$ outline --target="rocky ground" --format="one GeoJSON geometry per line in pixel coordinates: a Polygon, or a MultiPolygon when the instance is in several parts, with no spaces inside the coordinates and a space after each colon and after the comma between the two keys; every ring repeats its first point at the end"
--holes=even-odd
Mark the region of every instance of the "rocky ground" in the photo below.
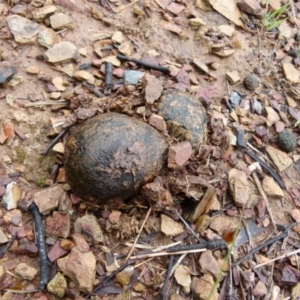
{"type": "MultiPolygon", "coordinates": [[[[0,299],[249,299],[300,299],[299,243],[300,223],[299,197],[300,173],[299,139],[300,61],[300,1],[260,0],[224,1],[216,0],[176,1],[166,0],[102,0],[98,2],[74,0],[9,0],[0,4],[0,200],[0,299]],[[73,128],[93,117],[108,112],[120,113],[149,124],[157,131],[168,149],[168,157],[162,160],[153,178],[126,201],[89,201],[89,176],[76,187],[76,173],[72,183],[66,180],[66,157],[73,128]],[[168,122],[168,112],[185,112],[190,124],[189,132],[193,138],[178,133],[168,122]],[[183,109],[182,98],[164,111],[162,104],[167,90],[192,96],[191,102],[183,109]],[[199,117],[204,123],[196,128],[199,117]]],[[[112,175],[116,165],[110,165],[112,175]]],[[[132,153],[142,151],[138,146],[132,153]]],[[[137,140],[143,132],[136,132],[137,140]]]]}

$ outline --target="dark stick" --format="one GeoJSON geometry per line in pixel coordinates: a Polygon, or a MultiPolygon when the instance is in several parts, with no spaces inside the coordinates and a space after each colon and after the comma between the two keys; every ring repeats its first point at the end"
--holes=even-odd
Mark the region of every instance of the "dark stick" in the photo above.
{"type": "Polygon", "coordinates": [[[69,129],[70,128],[64,128],[52,141],[47,147],[41,154],[42,155],[47,155],[50,149],[52,149],[52,148],[60,138],[64,136],[69,129]]]}
{"type": "Polygon", "coordinates": [[[104,94],[107,95],[111,94],[112,81],[113,71],[113,64],[110,62],[106,62],[105,65],[105,83],[104,94]]]}
{"type": "Polygon", "coordinates": [[[6,254],[14,240],[16,239],[17,235],[17,234],[16,232],[2,249],[1,248],[0,255],[0,259],[6,254]]]}
{"type": "Polygon", "coordinates": [[[244,133],[243,129],[239,129],[238,131],[237,129],[237,145],[243,148],[244,148],[245,153],[247,154],[256,161],[265,169],[270,173],[273,178],[277,181],[279,185],[282,189],[286,189],[285,185],[281,178],[280,177],[274,170],[261,160],[253,153],[246,149],[246,144],[244,138],[244,133]]]}
{"type": "Polygon", "coordinates": [[[122,61],[130,61],[135,63],[146,68],[147,68],[159,71],[163,73],[168,73],[170,72],[169,68],[156,65],[149,63],[133,58],[128,57],[121,55],[116,55],[118,56],[116,57],[122,61]]]}
{"type": "Polygon", "coordinates": [[[49,280],[49,267],[47,255],[46,245],[44,231],[44,227],[43,225],[41,216],[39,211],[38,208],[34,202],[32,202],[28,207],[28,211],[32,214],[34,221],[35,227],[35,231],[38,248],[39,257],[40,261],[40,279],[38,288],[39,290],[43,290],[47,284],[49,280]]]}
{"type": "Polygon", "coordinates": [[[117,274],[127,267],[128,266],[134,263],[134,261],[133,260],[129,260],[123,265],[119,268],[113,272],[96,286],[92,292],[86,297],[86,299],[90,298],[91,295],[97,295],[96,292],[97,291],[102,287],[117,274]]]}
{"type": "Polygon", "coordinates": [[[291,224],[285,229],[285,230],[275,237],[263,243],[257,247],[253,249],[243,257],[233,264],[233,266],[236,266],[240,264],[247,259],[265,247],[278,241],[282,239],[288,235],[289,230],[293,228],[293,227],[299,223],[295,222],[291,224]]]}
{"type": "Polygon", "coordinates": [[[277,181],[279,185],[282,189],[286,189],[286,187],[284,183],[278,174],[270,167],[260,159],[254,154],[248,150],[246,149],[244,149],[245,153],[249,155],[252,158],[258,162],[259,162],[260,165],[270,173],[273,178],[277,181]]]}
{"type": "Polygon", "coordinates": [[[158,299],[159,300],[167,300],[167,293],[168,285],[172,269],[173,265],[174,257],[174,255],[171,255],[169,259],[169,262],[167,272],[166,274],[164,283],[162,288],[159,294],[158,299]]]}
{"type": "Polygon", "coordinates": [[[215,249],[226,248],[228,247],[226,243],[223,239],[214,239],[214,240],[202,242],[202,243],[190,245],[178,246],[173,247],[167,250],[169,253],[180,251],[186,251],[200,249],[206,248],[211,250],[215,249]]]}
{"type": "Polygon", "coordinates": [[[105,97],[105,95],[95,87],[94,86],[89,84],[86,82],[82,82],[82,85],[95,95],[99,98],[101,98],[105,97]]]}

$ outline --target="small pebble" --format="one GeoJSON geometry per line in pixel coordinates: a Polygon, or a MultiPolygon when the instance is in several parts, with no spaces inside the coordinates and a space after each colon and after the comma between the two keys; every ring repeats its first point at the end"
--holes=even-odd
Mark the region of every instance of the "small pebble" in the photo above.
{"type": "Polygon", "coordinates": [[[278,145],[280,149],[288,153],[294,151],[297,145],[297,142],[295,137],[291,132],[287,131],[282,131],[278,136],[278,145]]]}
{"type": "Polygon", "coordinates": [[[244,78],[244,79],[243,83],[246,89],[250,90],[254,90],[259,86],[260,80],[258,76],[253,73],[252,73],[248,75],[244,78]]]}

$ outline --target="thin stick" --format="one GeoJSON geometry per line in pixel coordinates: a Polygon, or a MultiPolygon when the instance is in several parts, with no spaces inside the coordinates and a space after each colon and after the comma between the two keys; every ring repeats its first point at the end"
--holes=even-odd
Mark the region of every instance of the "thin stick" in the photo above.
{"type": "Polygon", "coordinates": [[[6,254],[13,242],[16,238],[17,237],[17,233],[16,232],[2,249],[1,248],[0,255],[0,259],[6,254]]]}
{"type": "Polygon", "coordinates": [[[159,246],[159,247],[154,249],[154,247],[148,245],[136,244],[135,245],[132,243],[125,243],[125,245],[129,247],[133,247],[134,246],[136,248],[149,250],[153,250],[153,252],[155,252],[170,248],[174,246],[176,246],[182,243],[182,241],[178,241],[164,246],[159,246]]]}
{"type": "Polygon", "coordinates": [[[63,129],[62,130],[52,141],[47,147],[41,154],[42,155],[47,155],[50,149],[52,149],[52,148],[56,143],[59,139],[65,135],[69,129],[69,127],[67,127],[63,129]]]}
{"type": "Polygon", "coordinates": [[[300,249],[293,251],[286,254],[284,254],[273,259],[270,259],[270,260],[255,266],[254,269],[255,267],[255,269],[270,263],[284,258],[300,253],[300,249]]]}
{"type": "Polygon", "coordinates": [[[145,224],[148,219],[149,216],[152,210],[152,208],[150,207],[144,220],[138,233],[138,235],[137,235],[132,247],[126,257],[125,262],[126,263],[131,255],[135,247],[135,245],[137,242],[141,234],[145,224]]]}
{"type": "Polygon", "coordinates": [[[205,248],[202,249],[194,249],[185,251],[169,252],[162,252],[154,253],[142,254],[130,257],[130,259],[138,259],[151,257],[164,256],[173,255],[184,254],[193,253],[204,252],[208,250],[205,248]]]}
{"type": "Polygon", "coordinates": [[[248,252],[245,256],[241,258],[233,264],[233,266],[237,266],[244,261],[259,251],[265,247],[270,246],[268,245],[273,244],[281,239],[282,239],[288,235],[289,230],[290,230],[299,223],[295,222],[291,224],[285,229],[285,230],[278,235],[273,238],[268,240],[265,242],[264,242],[257,247],[248,252]]]}
{"type": "MultiPolygon", "coordinates": [[[[29,186],[31,186],[31,184],[26,181],[26,180],[21,177],[18,177],[19,179],[29,186]]],[[[13,170],[7,166],[5,164],[5,168],[11,172],[13,172],[13,170]]]]}
{"type": "Polygon", "coordinates": [[[65,101],[40,101],[38,102],[31,103],[27,103],[23,106],[26,108],[31,107],[35,107],[47,105],[65,104],[67,104],[67,102],[65,101]]]}
{"type": "Polygon", "coordinates": [[[116,11],[116,13],[120,13],[122,11],[126,9],[134,4],[140,0],[136,0],[127,5],[123,7],[116,11]]]}
{"type": "Polygon", "coordinates": [[[266,207],[270,216],[271,221],[273,225],[275,233],[277,233],[278,232],[276,227],[276,223],[275,223],[271,208],[270,207],[269,202],[267,196],[264,191],[260,182],[255,172],[253,172],[252,175],[253,178],[261,195],[265,201],[266,203],[266,207]]]}
{"type": "Polygon", "coordinates": [[[165,8],[158,0],[154,0],[158,6],[164,10],[165,10],[165,8]]]}
{"type": "Polygon", "coordinates": [[[159,295],[159,299],[163,300],[167,300],[167,293],[169,280],[171,276],[172,266],[173,268],[174,255],[171,255],[169,261],[169,263],[166,275],[165,276],[165,280],[163,284],[162,288],[159,295]]]}
{"type": "Polygon", "coordinates": [[[177,215],[181,221],[186,227],[193,235],[200,243],[204,240],[199,239],[199,238],[194,231],[185,220],[179,213],[176,208],[175,210],[174,210],[177,215]]]}

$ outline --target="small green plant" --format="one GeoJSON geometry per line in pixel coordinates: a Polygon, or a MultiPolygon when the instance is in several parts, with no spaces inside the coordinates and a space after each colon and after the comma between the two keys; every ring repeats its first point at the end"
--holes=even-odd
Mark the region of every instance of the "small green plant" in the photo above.
{"type": "Polygon", "coordinates": [[[46,177],[44,177],[40,178],[37,182],[37,185],[42,188],[45,186],[46,182],[46,177]]]}
{"type": "Polygon", "coordinates": [[[267,11],[263,16],[262,20],[262,24],[266,31],[270,31],[275,28],[281,25],[287,18],[283,19],[281,19],[281,15],[285,12],[289,5],[289,3],[287,3],[275,11],[273,12],[268,11],[268,8],[269,6],[267,1],[266,11],[267,11]]]}

